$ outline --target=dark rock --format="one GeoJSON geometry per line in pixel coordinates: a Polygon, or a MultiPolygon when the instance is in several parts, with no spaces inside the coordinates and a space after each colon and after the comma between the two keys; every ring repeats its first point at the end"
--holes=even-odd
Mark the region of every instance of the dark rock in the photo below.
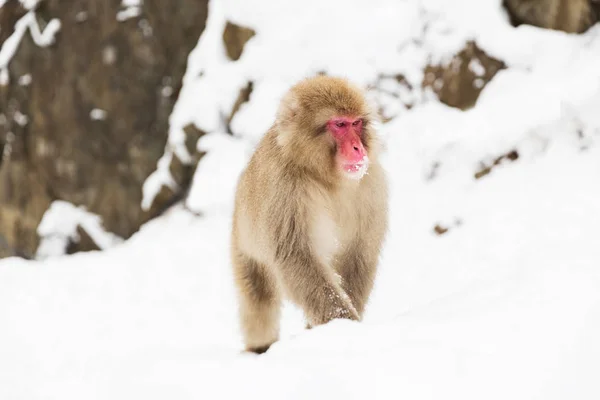
{"type": "Polygon", "coordinates": [[[100,250],[100,248],[83,227],[79,226],[77,228],[78,241],[70,241],[67,247],[66,252],[68,254],[73,254],[79,252],[93,251],[100,250]]]}
{"type": "Polygon", "coordinates": [[[162,214],[169,208],[184,198],[185,194],[178,188],[172,188],[166,185],[162,185],[160,190],[156,195],[152,204],[148,212],[152,214],[157,216],[162,214]]]}
{"type": "Polygon", "coordinates": [[[517,26],[523,24],[527,24],[543,28],[564,31],[570,33],[583,33],[599,20],[600,16],[600,3],[596,0],[504,0],[503,4],[509,15],[512,25],[517,26]]]}
{"type": "Polygon", "coordinates": [[[173,154],[169,167],[169,172],[176,186],[175,188],[163,185],[154,200],[149,211],[153,215],[160,215],[173,205],[186,198],[189,192],[195,171],[199,161],[205,153],[197,151],[197,142],[205,133],[193,124],[189,124],[183,128],[186,137],[185,142],[186,147],[191,159],[185,162],[178,158],[176,154],[173,154]]]}
{"type": "Polygon", "coordinates": [[[192,157],[192,164],[196,165],[204,154],[197,150],[197,144],[199,139],[207,133],[198,128],[193,124],[189,124],[183,128],[184,132],[186,135],[186,147],[189,153],[192,157]]]}
{"type": "Polygon", "coordinates": [[[175,155],[174,155],[171,160],[169,167],[169,171],[171,175],[175,182],[179,186],[184,185],[190,181],[192,176],[193,171],[191,165],[187,164],[182,161],[175,155]]]}
{"type": "Polygon", "coordinates": [[[15,252],[13,248],[11,247],[3,236],[0,236],[0,258],[5,258],[15,256],[15,252]]]}
{"type": "Polygon", "coordinates": [[[519,158],[519,154],[516,149],[509,152],[498,157],[494,159],[490,166],[483,163],[482,162],[481,169],[474,174],[475,179],[479,179],[487,175],[491,172],[494,167],[499,165],[506,160],[513,162],[519,158]]]}
{"type": "Polygon", "coordinates": [[[426,67],[424,76],[423,87],[430,87],[437,95],[442,102],[450,106],[465,110],[474,106],[481,92],[485,86],[496,74],[500,70],[506,68],[504,62],[491,57],[484,52],[473,42],[469,42],[463,50],[453,57],[448,65],[431,65],[426,67]]]}
{"type": "Polygon", "coordinates": [[[248,102],[250,98],[251,94],[253,90],[253,82],[250,81],[245,87],[241,89],[235,102],[229,117],[226,124],[228,132],[231,132],[230,124],[236,114],[244,103],[248,102]]]}
{"type": "Polygon", "coordinates": [[[191,158],[190,160],[185,162],[181,160],[174,154],[169,165],[169,171],[175,183],[180,190],[179,191],[182,195],[186,194],[191,184],[196,167],[203,154],[197,151],[197,141],[206,133],[199,129],[194,124],[190,124],[183,128],[186,135],[186,148],[191,158]]]}
{"type": "Polygon", "coordinates": [[[600,21],[600,0],[591,0],[591,4],[594,15],[593,17],[595,20],[596,21],[600,21]]]}
{"type": "MultiPolygon", "coordinates": [[[[38,243],[36,229],[43,214],[53,200],[61,199],[80,205],[101,216],[106,229],[126,238],[135,232],[141,224],[156,215],[154,211],[178,194],[174,193],[155,200],[156,205],[149,213],[141,210],[142,184],[154,169],[165,148],[168,129],[168,119],[179,92],[188,57],[205,26],[208,0],[181,0],[173,1],[145,0],[139,16],[121,22],[115,17],[121,9],[121,0],[82,0],[74,3],[57,0],[44,0],[35,11],[41,27],[53,18],[58,18],[62,24],[54,45],[42,49],[34,44],[29,33],[25,35],[9,67],[11,79],[9,85],[0,88],[0,113],[4,114],[5,124],[0,123],[0,146],[4,153],[0,166],[0,233],[11,247],[30,255],[35,253],[38,243]],[[29,85],[20,85],[17,79],[27,73],[32,77],[29,85]],[[15,122],[21,115],[27,116],[27,124],[15,122]],[[169,86],[170,95],[164,95],[164,86],[169,86]]],[[[0,22],[16,21],[22,10],[11,0],[1,9],[0,22]]],[[[2,24],[2,32],[10,28],[2,24]]]]}
{"type": "Polygon", "coordinates": [[[434,232],[438,235],[442,235],[448,232],[449,228],[443,227],[441,225],[437,224],[434,227],[434,232]]]}
{"type": "Polygon", "coordinates": [[[27,11],[21,4],[18,0],[8,0],[0,9],[0,43],[4,43],[5,40],[12,34],[14,25],[27,11]]]}
{"type": "Polygon", "coordinates": [[[240,58],[246,43],[255,35],[255,31],[252,29],[234,24],[228,21],[223,33],[223,40],[228,57],[235,62],[240,58]]]}

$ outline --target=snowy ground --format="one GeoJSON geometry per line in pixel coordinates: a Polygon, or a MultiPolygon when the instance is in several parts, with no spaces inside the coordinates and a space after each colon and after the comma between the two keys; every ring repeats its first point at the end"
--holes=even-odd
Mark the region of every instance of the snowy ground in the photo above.
{"type": "MultiPolygon", "coordinates": [[[[600,28],[578,36],[508,25],[497,0],[428,1],[343,2],[339,1],[249,2],[231,0],[211,3],[209,26],[193,53],[179,103],[172,117],[170,154],[181,152],[181,127],[192,121],[210,133],[198,145],[209,152],[199,167],[187,206],[204,215],[200,218],[179,207],[147,225],[130,240],[107,251],[29,262],[16,259],[0,260],[0,399],[231,399],[243,397],[269,399],[344,398],[471,399],[600,399],[600,115],[600,28]],[[508,65],[485,89],[476,107],[466,113],[448,108],[424,93],[413,93],[419,103],[380,128],[389,148],[384,159],[391,183],[391,226],[371,304],[363,324],[339,321],[305,332],[301,313],[292,306],[285,306],[282,339],[263,356],[242,355],[228,256],[228,237],[234,183],[259,136],[270,123],[278,96],[294,79],[321,69],[369,84],[381,73],[402,73],[417,83],[426,60],[445,60],[471,38],[508,65]],[[226,17],[257,30],[238,63],[226,62],[218,37],[226,17]],[[252,97],[232,122],[235,137],[222,133],[218,112],[227,111],[248,79],[255,81],[252,97]],[[480,165],[516,148],[520,159],[499,165],[479,181],[472,177],[480,165]],[[441,237],[432,232],[436,223],[451,229],[441,237]],[[472,6],[478,18],[464,18],[466,6],[472,6]],[[325,38],[306,32],[307,25],[315,32],[332,32],[325,38]],[[331,13],[335,11],[339,30],[331,28],[331,13]],[[323,14],[305,11],[307,3],[323,14]],[[343,19],[359,21],[360,29],[343,19]]],[[[144,190],[149,197],[165,174],[159,168],[144,190]]]]}

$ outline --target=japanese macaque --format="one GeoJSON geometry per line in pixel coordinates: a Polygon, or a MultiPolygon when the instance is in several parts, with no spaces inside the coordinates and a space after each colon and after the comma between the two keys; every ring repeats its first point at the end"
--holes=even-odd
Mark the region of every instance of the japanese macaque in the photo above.
{"type": "Polygon", "coordinates": [[[247,352],[263,353],[278,339],[281,302],[285,297],[303,309],[309,328],[338,318],[360,320],[373,285],[380,252],[387,229],[387,185],[384,172],[378,161],[379,144],[373,126],[376,116],[367,103],[361,90],[344,79],[324,76],[317,76],[297,83],[282,99],[274,124],[262,139],[238,182],[232,231],[232,260],[240,307],[240,321],[247,352]]]}
{"type": "Polygon", "coordinates": [[[596,22],[598,17],[593,8],[592,3],[597,3],[597,0],[504,0],[505,7],[508,9],[515,24],[524,23],[544,28],[560,30],[570,33],[579,33],[583,32],[596,22]]]}

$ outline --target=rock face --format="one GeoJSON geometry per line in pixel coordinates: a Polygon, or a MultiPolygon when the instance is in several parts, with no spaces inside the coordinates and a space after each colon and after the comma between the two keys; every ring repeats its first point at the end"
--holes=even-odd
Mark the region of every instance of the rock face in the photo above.
{"type": "Polygon", "coordinates": [[[228,57],[233,61],[237,61],[241,57],[245,44],[255,35],[255,31],[253,29],[237,25],[228,21],[223,32],[223,40],[228,57]]]}
{"type": "Polygon", "coordinates": [[[473,42],[469,42],[463,50],[454,56],[448,65],[433,65],[426,68],[424,77],[423,86],[432,88],[442,102],[450,106],[465,110],[474,106],[481,92],[485,86],[496,74],[500,70],[506,67],[503,62],[487,55],[473,42]]]}
{"type": "Polygon", "coordinates": [[[5,40],[10,36],[12,32],[12,28],[19,19],[28,11],[24,9],[19,1],[14,0],[10,0],[2,7],[0,7],[0,44],[4,43],[5,40]]]}
{"type": "Polygon", "coordinates": [[[509,14],[514,25],[527,24],[549,29],[560,30],[570,33],[580,33],[585,31],[598,21],[600,17],[600,2],[597,0],[504,0],[504,4],[509,14]]]}
{"type": "MultiPolygon", "coordinates": [[[[163,206],[155,203],[149,213],[141,210],[142,184],[153,170],[164,151],[168,132],[168,119],[180,89],[188,55],[195,45],[205,26],[208,0],[145,0],[139,9],[125,14],[120,0],[81,0],[74,2],[42,0],[35,12],[41,29],[53,18],[60,19],[61,25],[53,45],[39,48],[26,31],[15,56],[9,65],[10,82],[0,88],[0,257],[16,254],[32,257],[38,244],[36,227],[51,202],[59,199],[86,206],[88,210],[101,216],[106,229],[127,238],[163,206]]],[[[25,13],[16,0],[9,0],[0,10],[0,42],[5,41],[15,22],[25,13]]],[[[163,197],[165,204],[173,199],[163,197]]]]}

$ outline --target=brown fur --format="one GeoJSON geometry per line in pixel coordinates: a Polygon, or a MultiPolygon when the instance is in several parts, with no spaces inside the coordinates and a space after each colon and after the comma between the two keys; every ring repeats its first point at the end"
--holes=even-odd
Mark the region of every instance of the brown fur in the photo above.
{"type": "Polygon", "coordinates": [[[278,339],[281,298],[287,297],[303,309],[309,325],[323,324],[335,318],[360,319],[372,288],[380,251],[387,227],[387,186],[383,170],[377,160],[378,145],[372,126],[374,116],[359,89],[342,79],[322,76],[302,81],[292,88],[283,99],[274,124],[261,141],[238,183],[232,233],[232,260],[239,297],[241,324],[247,351],[262,352],[278,339]],[[335,163],[336,143],[325,129],[325,123],[335,115],[350,115],[364,119],[364,132],[361,139],[370,159],[369,171],[360,181],[344,178],[335,163]]]}
{"type": "Polygon", "coordinates": [[[597,16],[592,7],[590,0],[505,0],[505,5],[509,11],[515,23],[525,23],[540,27],[551,29],[560,30],[570,33],[580,33],[586,30],[597,21],[597,16]]]}

